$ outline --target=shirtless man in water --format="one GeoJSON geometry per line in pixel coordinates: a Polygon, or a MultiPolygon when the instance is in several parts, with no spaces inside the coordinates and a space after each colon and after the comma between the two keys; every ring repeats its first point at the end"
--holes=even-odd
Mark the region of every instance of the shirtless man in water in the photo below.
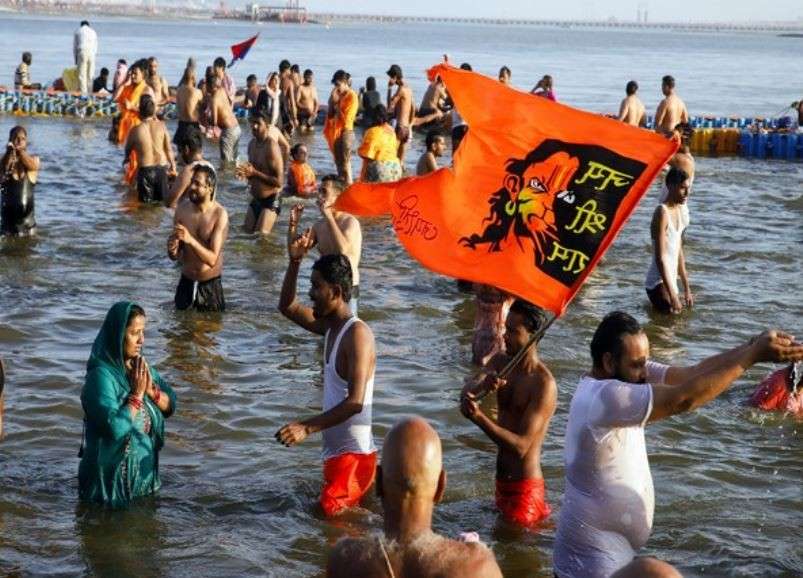
{"type": "Polygon", "coordinates": [[[662,82],[662,91],[665,97],[659,104],[655,116],[655,131],[667,137],[671,137],[676,126],[681,123],[689,123],[689,117],[685,103],[675,94],[675,79],[668,75],[663,77],[662,82]]]}
{"type": "Polygon", "coordinates": [[[212,74],[206,77],[207,92],[211,95],[211,126],[215,126],[221,129],[219,145],[222,169],[235,162],[237,158],[241,134],[241,130],[233,111],[231,102],[218,77],[212,74]]]}
{"type": "Polygon", "coordinates": [[[327,578],[464,578],[501,578],[502,574],[492,552],[481,543],[452,540],[434,533],[431,528],[432,516],[435,504],[442,498],[446,484],[446,476],[442,466],[442,452],[440,439],[434,429],[421,417],[411,417],[398,422],[386,436],[382,452],[381,466],[377,468],[376,490],[382,502],[384,511],[384,535],[361,538],[343,538],[334,547],[327,564],[327,578]]]}
{"type": "Polygon", "coordinates": [[[153,56],[148,58],[147,62],[148,66],[148,72],[146,80],[152,91],[154,96],[157,113],[157,117],[163,115],[165,106],[169,100],[169,86],[166,80],[158,73],[159,65],[158,60],[153,56]]]}
{"type": "Polygon", "coordinates": [[[140,97],[139,108],[139,114],[142,122],[130,130],[125,147],[125,161],[129,161],[131,150],[135,151],[138,162],[136,182],[139,200],[144,203],[161,202],[168,196],[168,175],[176,175],[176,168],[171,143],[164,122],[155,117],[156,106],[153,98],[147,94],[140,97]]]}
{"type": "Polygon", "coordinates": [[[272,125],[265,112],[257,112],[250,117],[253,137],[248,147],[248,156],[249,162],[237,167],[237,177],[248,180],[252,199],[247,212],[244,228],[247,233],[257,232],[263,235],[270,233],[280,212],[280,195],[284,182],[284,169],[289,151],[289,144],[279,129],[272,125]]]}
{"type": "Polygon", "coordinates": [[[313,74],[312,70],[306,69],[303,75],[303,83],[297,88],[297,110],[298,120],[302,129],[307,130],[312,130],[318,115],[319,105],[317,89],[313,81],[313,74]]]}
{"type": "Polygon", "coordinates": [[[228,235],[229,219],[227,212],[215,199],[216,185],[216,173],[210,165],[199,164],[194,169],[188,193],[178,206],[174,218],[174,229],[167,242],[168,257],[172,260],[181,260],[182,272],[175,296],[175,309],[182,310],[190,308],[200,311],[225,311],[225,301],[221,278],[223,259],[223,246],[228,235]]]}
{"type": "Polygon", "coordinates": [[[173,138],[173,143],[180,147],[184,138],[191,129],[195,129],[200,130],[199,118],[200,118],[203,96],[203,92],[196,87],[196,77],[194,65],[190,60],[185,70],[176,94],[176,106],[178,121],[177,128],[173,138]]]}
{"type": "Polygon", "coordinates": [[[669,166],[683,170],[688,175],[690,183],[693,183],[695,170],[695,161],[690,150],[690,142],[694,134],[694,130],[689,124],[681,123],[674,127],[674,131],[680,139],[681,145],[677,152],[669,162],[669,166]]]}
{"type": "Polygon", "coordinates": [[[636,94],[639,88],[636,81],[632,80],[626,84],[626,97],[622,100],[619,111],[618,120],[635,127],[644,127],[646,124],[646,111],[643,104],[636,94]]]}
{"type": "Polygon", "coordinates": [[[433,129],[428,132],[425,141],[426,151],[420,156],[416,169],[416,176],[422,176],[435,171],[439,168],[437,159],[443,155],[446,149],[446,142],[443,133],[437,129],[433,129]]]}
{"type": "Polygon", "coordinates": [[[397,156],[404,167],[404,158],[411,135],[411,127],[415,114],[412,90],[404,80],[402,70],[399,65],[394,64],[388,69],[387,74],[389,78],[387,97],[387,109],[396,120],[395,131],[399,143],[397,156]],[[393,92],[393,86],[397,87],[395,94],[393,92]]]}
{"type": "MultiPolygon", "coordinates": [[[[359,269],[362,245],[362,233],[359,221],[352,215],[335,209],[334,204],[342,190],[341,182],[336,175],[327,175],[322,179],[317,202],[322,217],[312,226],[311,237],[313,242],[317,247],[321,255],[343,254],[349,259],[352,269],[353,283],[349,305],[352,312],[356,315],[358,311],[360,274],[359,269]]],[[[304,209],[304,204],[297,204],[291,211],[288,233],[288,244],[297,236],[297,228],[304,209]]]]}
{"type": "MultiPolygon", "coordinates": [[[[465,387],[461,399],[461,413],[477,425],[498,447],[496,482],[496,504],[506,521],[525,527],[538,523],[548,517],[551,511],[546,501],[544,481],[540,463],[541,448],[550,420],[556,410],[557,390],[556,383],[550,371],[538,356],[537,347],[533,345],[504,381],[489,374],[479,385],[465,387]],[[482,394],[497,391],[498,417],[496,421],[487,416],[476,402],[482,394]]],[[[498,372],[529,342],[530,338],[544,326],[546,318],[542,310],[522,300],[516,300],[511,307],[507,318],[505,337],[506,353],[497,354],[488,364],[491,369],[498,372]]]]}

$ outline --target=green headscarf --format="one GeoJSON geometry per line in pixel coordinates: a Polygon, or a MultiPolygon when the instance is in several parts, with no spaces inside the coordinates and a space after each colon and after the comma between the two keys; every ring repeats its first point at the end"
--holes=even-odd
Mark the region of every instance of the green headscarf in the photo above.
{"type": "Polygon", "coordinates": [[[128,301],[122,301],[114,304],[108,312],[101,328],[94,342],[87,366],[87,372],[97,368],[105,369],[122,385],[128,388],[129,384],[124,359],[124,341],[130,313],[135,304],[128,301]]]}

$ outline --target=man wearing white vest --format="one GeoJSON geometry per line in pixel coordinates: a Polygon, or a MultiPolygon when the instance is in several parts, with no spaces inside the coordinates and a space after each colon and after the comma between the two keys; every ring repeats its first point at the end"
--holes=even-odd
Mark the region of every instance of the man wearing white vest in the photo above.
{"type": "Polygon", "coordinates": [[[377,458],[372,433],[372,403],[376,358],[374,337],[370,328],[353,314],[349,306],[353,284],[351,262],[344,254],[331,254],[320,257],[312,266],[310,296],[313,307],[302,305],[296,297],[297,278],[302,259],[316,243],[309,229],[288,242],[289,263],[282,286],[279,308],[284,316],[311,332],[324,337],[323,413],[285,425],[276,434],[277,440],[288,447],[300,443],[312,433],[321,432],[323,438],[324,484],[319,501],[326,516],[333,516],[348,508],[357,506],[374,482],[377,458]]]}
{"type": "Polygon", "coordinates": [[[97,52],[97,33],[92,29],[87,21],[82,21],[79,28],[74,35],[73,49],[75,62],[77,68],[80,85],[80,90],[83,95],[89,94],[94,76],[95,60],[97,52]]]}

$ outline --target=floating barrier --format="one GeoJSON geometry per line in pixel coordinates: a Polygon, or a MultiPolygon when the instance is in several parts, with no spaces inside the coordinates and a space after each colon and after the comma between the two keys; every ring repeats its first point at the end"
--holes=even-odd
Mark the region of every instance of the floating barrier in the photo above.
{"type": "MultiPolygon", "coordinates": [[[[0,89],[0,114],[5,114],[19,116],[52,117],[99,118],[110,118],[117,114],[118,110],[117,104],[110,96],[100,97],[96,96],[88,97],[76,93],[49,91],[5,90],[0,89]]],[[[170,102],[163,107],[166,120],[175,120],[177,116],[177,110],[174,102],[170,102]]],[[[248,115],[248,109],[241,106],[235,106],[234,110],[235,116],[239,119],[246,119],[248,115]]]]}
{"type": "MultiPolygon", "coordinates": [[[[769,118],[751,117],[706,117],[691,117],[689,124],[695,129],[690,145],[693,155],[738,155],[757,159],[803,160],[803,133],[790,132],[792,117],[769,118]]],[[[118,113],[117,105],[110,96],[102,97],[87,97],[76,93],[51,91],[10,90],[0,87],[0,114],[40,117],[111,118],[118,113]]],[[[165,119],[175,120],[177,115],[175,102],[169,102],[165,107],[165,119]]],[[[241,120],[248,118],[248,109],[235,105],[234,112],[236,117],[241,120]]],[[[317,121],[322,124],[325,117],[325,109],[322,105],[317,121]]],[[[653,128],[653,117],[647,117],[647,128],[653,128]]]]}

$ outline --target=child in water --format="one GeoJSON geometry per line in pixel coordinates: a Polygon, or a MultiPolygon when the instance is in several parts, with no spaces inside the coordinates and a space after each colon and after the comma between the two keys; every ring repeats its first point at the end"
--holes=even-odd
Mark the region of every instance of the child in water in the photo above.
{"type": "Polygon", "coordinates": [[[290,153],[292,160],[289,167],[288,174],[288,194],[304,198],[312,198],[317,192],[317,184],[315,171],[307,162],[308,151],[305,145],[301,143],[297,143],[291,149],[290,153]]]}

